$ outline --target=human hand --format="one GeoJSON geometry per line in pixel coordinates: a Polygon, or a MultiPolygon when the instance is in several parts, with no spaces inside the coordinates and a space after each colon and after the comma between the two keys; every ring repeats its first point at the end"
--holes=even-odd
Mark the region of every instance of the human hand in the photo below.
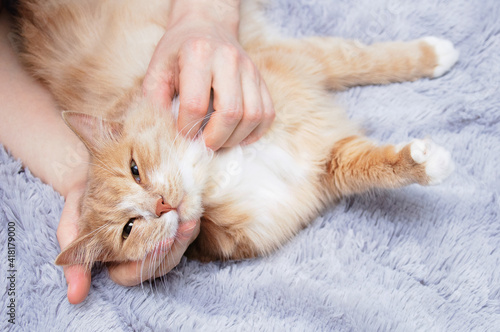
{"type": "Polygon", "coordinates": [[[179,94],[180,106],[177,124],[178,130],[187,137],[192,138],[197,134],[207,113],[212,89],[214,111],[202,133],[206,146],[215,151],[222,147],[231,147],[240,144],[250,144],[262,137],[272,124],[275,115],[271,98],[257,68],[237,40],[239,16],[239,1],[215,0],[211,2],[196,0],[174,1],[166,32],[158,44],[151,61],[143,85],[143,92],[167,107],[171,107],[171,101],[175,95],[179,94]]]}

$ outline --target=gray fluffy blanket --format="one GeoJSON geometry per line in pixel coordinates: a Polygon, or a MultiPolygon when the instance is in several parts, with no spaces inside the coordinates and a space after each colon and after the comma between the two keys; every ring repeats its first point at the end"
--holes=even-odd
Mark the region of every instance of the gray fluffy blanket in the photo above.
{"type": "Polygon", "coordinates": [[[384,86],[359,87],[339,94],[338,101],[347,108],[351,117],[366,126],[369,136],[382,142],[404,142],[414,138],[429,137],[451,151],[457,167],[450,179],[440,186],[424,188],[416,185],[395,191],[383,191],[347,198],[329,209],[280,250],[268,257],[236,262],[204,264],[184,259],[163,281],[130,288],[115,285],[108,277],[105,267],[94,269],[90,295],[84,303],[72,306],[66,299],[66,285],[62,269],[52,264],[59,250],[55,234],[64,200],[53,189],[34,177],[0,147],[0,231],[1,303],[0,328],[28,331],[133,331],[197,330],[210,331],[239,330],[254,331],[500,331],[500,93],[500,2],[496,0],[426,0],[401,2],[397,0],[276,0],[268,10],[268,16],[284,34],[293,36],[332,35],[372,42],[398,39],[405,40],[431,35],[451,39],[462,53],[459,62],[447,75],[437,79],[384,86]],[[15,227],[15,297],[9,296],[10,278],[7,243],[9,223],[15,227]],[[15,300],[15,325],[8,323],[11,298],[15,300]]]}

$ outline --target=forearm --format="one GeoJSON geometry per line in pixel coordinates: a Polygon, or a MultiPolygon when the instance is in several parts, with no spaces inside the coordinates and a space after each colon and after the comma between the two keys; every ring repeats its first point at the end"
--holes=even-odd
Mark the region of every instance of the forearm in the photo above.
{"type": "Polygon", "coordinates": [[[0,142],[17,158],[21,159],[31,172],[53,187],[62,194],[65,195],[71,187],[75,185],[71,178],[80,179],[82,172],[86,172],[88,154],[80,141],[64,123],[53,99],[46,89],[27,74],[19,63],[8,39],[9,27],[8,17],[4,11],[0,17],[0,72],[0,142]]]}

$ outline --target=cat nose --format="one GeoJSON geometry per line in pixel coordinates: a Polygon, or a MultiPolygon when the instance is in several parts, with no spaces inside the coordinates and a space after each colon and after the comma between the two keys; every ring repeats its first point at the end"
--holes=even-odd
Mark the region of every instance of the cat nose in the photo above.
{"type": "Polygon", "coordinates": [[[163,197],[160,197],[157,202],[156,207],[155,214],[159,217],[164,213],[171,211],[176,209],[172,207],[168,204],[164,202],[163,197]]]}

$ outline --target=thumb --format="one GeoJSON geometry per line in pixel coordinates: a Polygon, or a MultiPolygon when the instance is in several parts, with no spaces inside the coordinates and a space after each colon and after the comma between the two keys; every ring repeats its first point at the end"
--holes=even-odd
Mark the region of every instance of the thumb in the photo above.
{"type": "MultiPolygon", "coordinates": [[[[61,250],[63,250],[72,242],[77,238],[78,232],[77,221],[79,217],[78,205],[84,190],[79,190],[68,193],[62,213],[57,232],[57,237],[61,250]]],[[[70,303],[75,304],[81,303],[87,296],[90,289],[91,277],[90,271],[82,265],[64,266],[64,272],[68,287],[67,297],[70,303]]]]}

